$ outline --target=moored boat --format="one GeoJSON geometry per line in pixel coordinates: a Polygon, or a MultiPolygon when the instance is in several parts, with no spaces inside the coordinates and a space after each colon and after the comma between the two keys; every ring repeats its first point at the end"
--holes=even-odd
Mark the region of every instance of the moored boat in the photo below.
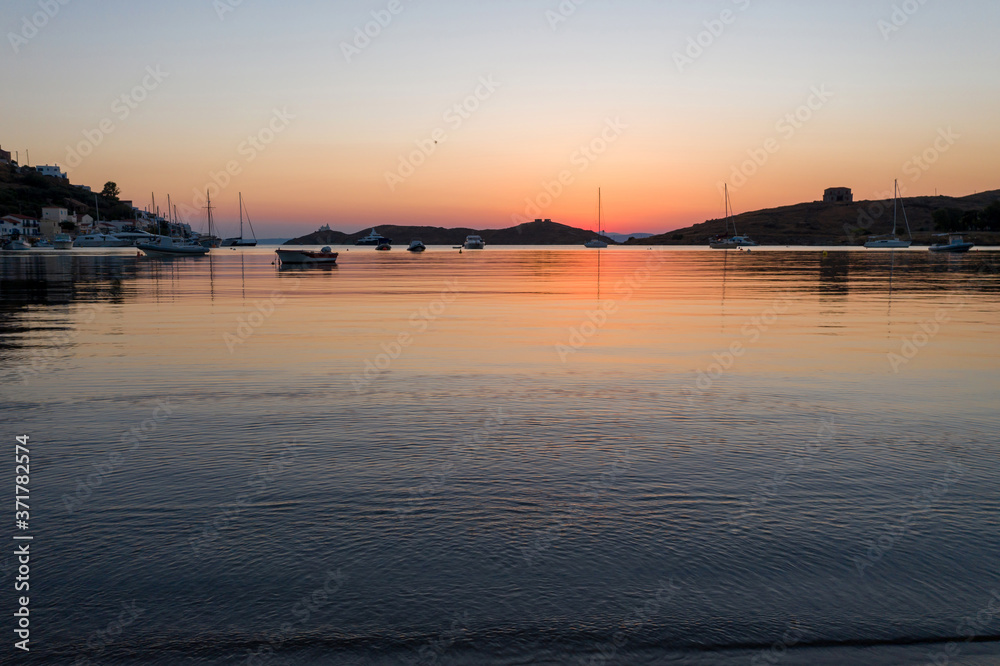
{"type": "Polygon", "coordinates": [[[127,247],[133,244],[131,241],[119,238],[111,234],[93,233],[77,237],[73,243],[74,247],[87,248],[104,248],[127,247]]]}
{"type": "Polygon", "coordinates": [[[53,242],[55,249],[65,250],[73,248],[73,241],[69,234],[63,233],[55,235],[53,242]]]}
{"type": "Polygon", "coordinates": [[[898,180],[894,182],[894,216],[892,233],[885,236],[871,236],[864,246],[869,249],[892,249],[909,248],[912,244],[912,235],[908,224],[908,220],[900,196],[898,180]],[[909,240],[902,240],[896,235],[897,223],[897,215],[899,210],[902,210],[909,240]]]}
{"type": "Polygon", "coordinates": [[[478,235],[468,235],[463,247],[466,249],[475,249],[480,250],[485,248],[485,241],[478,235]]]}
{"type": "Polygon", "coordinates": [[[929,249],[932,252],[961,253],[968,252],[974,245],[974,243],[964,241],[963,235],[957,234],[937,234],[940,236],[947,236],[947,240],[930,246],[929,249]]]}
{"type": "Polygon", "coordinates": [[[140,242],[135,246],[149,256],[156,258],[167,258],[189,256],[204,256],[210,252],[210,248],[181,239],[175,239],[170,237],[162,236],[153,241],[145,242],[140,242]]]}
{"type": "Polygon", "coordinates": [[[377,246],[385,244],[391,245],[392,239],[387,238],[378,233],[374,227],[368,235],[358,239],[355,243],[355,245],[370,245],[377,246]]]}
{"type": "Polygon", "coordinates": [[[2,249],[14,251],[22,251],[31,249],[31,244],[25,238],[15,238],[3,245],[2,249]]]}
{"type": "Polygon", "coordinates": [[[608,244],[601,237],[601,192],[599,187],[598,217],[598,236],[584,244],[585,248],[596,249],[608,248],[608,244]]]}
{"type": "Polygon", "coordinates": [[[709,246],[713,249],[738,249],[744,247],[755,247],[759,245],[749,237],[739,235],[736,228],[735,219],[733,219],[731,203],[728,193],[728,184],[725,188],[726,228],[725,233],[709,239],[709,246]],[[732,223],[733,235],[728,237],[730,223],[732,223]]]}
{"type": "Polygon", "coordinates": [[[240,236],[235,238],[229,238],[222,242],[222,247],[255,247],[257,242],[248,211],[246,217],[254,239],[244,239],[243,234],[243,213],[245,209],[244,203],[242,197],[242,192],[239,195],[240,219],[240,236]]]}
{"type": "Polygon", "coordinates": [[[339,253],[333,252],[331,247],[327,246],[318,251],[303,250],[281,249],[276,250],[277,258],[283,264],[296,265],[330,265],[336,263],[339,253]]]}
{"type": "Polygon", "coordinates": [[[426,247],[421,240],[417,239],[412,240],[406,251],[413,252],[424,252],[426,249],[426,247]]]}

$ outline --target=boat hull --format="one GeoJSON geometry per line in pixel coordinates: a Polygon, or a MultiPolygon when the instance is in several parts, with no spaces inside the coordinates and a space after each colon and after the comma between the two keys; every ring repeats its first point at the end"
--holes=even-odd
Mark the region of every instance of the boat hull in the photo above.
{"type": "Polygon", "coordinates": [[[222,242],[222,247],[256,247],[257,242],[253,240],[235,239],[227,239],[222,242]]]}
{"type": "Polygon", "coordinates": [[[336,263],[339,253],[333,252],[325,252],[301,250],[284,250],[278,249],[276,253],[280,262],[289,265],[332,265],[336,263]]]}
{"type": "Polygon", "coordinates": [[[964,253],[969,251],[974,245],[974,243],[954,243],[956,244],[938,245],[930,246],[929,250],[932,252],[943,253],[964,253]]]}
{"type": "Polygon", "coordinates": [[[912,245],[911,241],[895,240],[879,240],[875,241],[870,241],[865,243],[865,247],[869,249],[901,249],[908,248],[912,245]]]}

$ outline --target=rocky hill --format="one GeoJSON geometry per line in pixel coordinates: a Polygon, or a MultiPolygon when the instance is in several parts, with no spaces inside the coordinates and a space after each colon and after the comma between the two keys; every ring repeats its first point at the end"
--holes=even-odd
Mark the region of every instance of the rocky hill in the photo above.
{"type": "MultiPolygon", "coordinates": [[[[879,201],[864,201],[847,204],[839,204],[818,202],[800,204],[740,214],[733,217],[738,232],[764,245],[862,245],[869,235],[890,234],[893,223],[893,199],[879,201]]],[[[936,227],[932,218],[935,211],[943,209],[954,209],[962,211],[980,211],[1000,199],[1000,189],[960,198],[942,196],[906,198],[902,200],[916,244],[930,244],[936,227]]],[[[641,240],[630,240],[625,244],[644,245],[703,245],[711,237],[726,233],[726,220],[718,219],[641,240]]],[[[1000,244],[1000,233],[981,232],[966,234],[977,244],[1000,244]]],[[[905,237],[905,227],[900,213],[897,232],[905,237]]]]}
{"type": "MultiPolygon", "coordinates": [[[[468,235],[480,234],[488,245],[581,245],[595,237],[595,232],[576,228],[546,220],[539,220],[504,229],[489,229],[477,230],[469,228],[446,228],[419,226],[380,225],[376,227],[378,233],[393,240],[394,244],[405,245],[415,238],[429,245],[461,245],[468,235]]],[[[370,233],[371,227],[351,234],[329,230],[319,231],[288,241],[285,245],[330,245],[351,244],[370,233]]],[[[608,244],[616,244],[611,238],[601,236],[608,244]]]]}

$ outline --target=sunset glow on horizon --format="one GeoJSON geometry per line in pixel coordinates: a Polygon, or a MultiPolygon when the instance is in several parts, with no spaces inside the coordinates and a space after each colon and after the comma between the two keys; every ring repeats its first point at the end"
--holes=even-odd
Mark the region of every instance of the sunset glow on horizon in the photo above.
{"type": "Polygon", "coordinates": [[[457,4],[428,0],[271,4],[222,0],[167,5],[113,2],[59,4],[42,23],[38,1],[15,0],[0,10],[6,38],[3,77],[7,94],[0,146],[38,164],[59,164],[75,183],[99,189],[110,180],[139,208],[171,200],[197,231],[204,226],[204,193],[209,189],[220,225],[234,226],[241,191],[260,237],[292,237],[325,225],[348,232],[385,224],[502,228],[538,217],[585,229],[597,226],[597,190],[601,187],[607,231],[660,233],[724,215],[721,183],[728,183],[736,213],[818,200],[826,187],[852,187],[857,199],[884,198],[898,177],[906,195],[963,195],[1000,187],[1000,127],[995,120],[1000,97],[995,70],[1000,5],[982,0],[955,5],[913,2],[909,14],[889,2],[810,5],[739,0],[615,3],[579,0],[457,4]]]}

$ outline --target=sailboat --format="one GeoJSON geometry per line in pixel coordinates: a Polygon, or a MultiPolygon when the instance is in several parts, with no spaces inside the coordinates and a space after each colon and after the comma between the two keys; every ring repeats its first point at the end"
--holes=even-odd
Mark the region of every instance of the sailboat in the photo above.
{"type": "Polygon", "coordinates": [[[239,196],[240,216],[240,236],[237,238],[228,238],[221,244],[225,247],[255,247],[257,242],[248,213],[247,214],[247,221],[250,226],[251,232],[254,237],[253,240],[247,240],[243,238],[243,214],[245,207],[242,198],[241,192],[239,196]]]}
{"type": "Polygon", "coordinates": [[[603,249],[608,247],[608,243],[601,239],[601,191],[599,187],[598,217],[598,236],[584,244],[587,248],[603,249]]]}
{"type": "Polygon", "coordinates": [[[898,248],[907,248],[911,246],[912,242],[912,237],[906,216],[905,209],[899,196],[898,179],[894,184],[894,212],[893,229],[891,235],[887,236],[871,236],[864,246],[870,249],[889,248],[893,249],[898,248]],[[905,225],[906,223],[907,233],[909,240],[900,240],[896,234],[897,222],[897,213],[899,209],[902,209],[905,225]]]}
{"type": "Polygon", "coordinates": [[[208,234],[199,236],[196,242],[203,247],[211,249],[220,247],[221,239],[213,234],[213,218],[212,213],[213,207],[211,206],[210,193],[206,191],[207,204],[206,206],[208,222],[208,234]]]}
{"type": "Polygon", "coordinates": [[[741,247],[755,247],[759,245],[747,236],[741,236],[737,233],[735,221],[732,214],[732,209],[730,199],[728,193],[728,184],[725,188],[726,228],[725,233],[710,239],[709,242],[710,247],[714,249],[737,249],[741,247]],[[732,222],[733,232],[733,236],[727,238],[724,234],[728,234],[730,222],[732,222]]]}

